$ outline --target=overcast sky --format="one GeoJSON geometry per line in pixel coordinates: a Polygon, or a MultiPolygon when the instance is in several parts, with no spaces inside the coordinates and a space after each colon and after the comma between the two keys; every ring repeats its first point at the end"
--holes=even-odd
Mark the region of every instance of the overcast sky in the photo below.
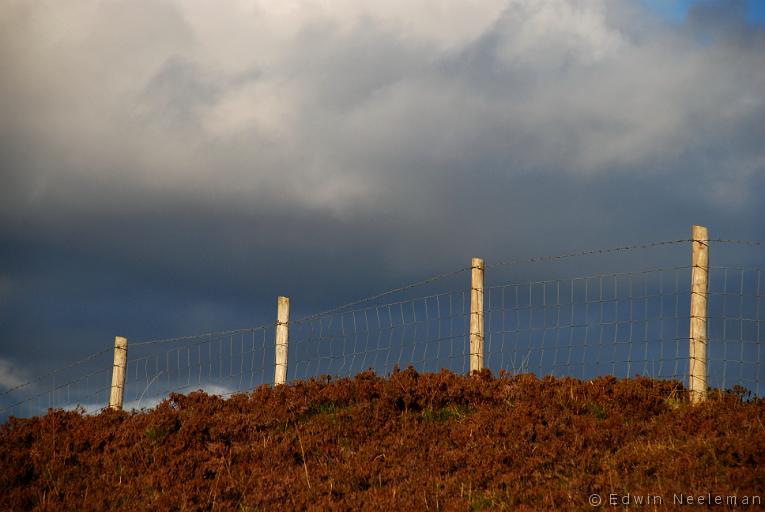
{"type": "Polygon", "coordinates": [[[762,2],[630,0],[326,0],[322,1],[82,0],[2,0],[0,16],[0,388],[14,384],[41,361],[66,361],[110,345],[115,334],[141,339],[244,327],[272,320],[277,294],[291,295],[296,308],[306,313],[468,264],[473,255],[495,260],[687,237],[692,223],[708,225],[714,237],[765,239],[765,29],[762,2]]]}

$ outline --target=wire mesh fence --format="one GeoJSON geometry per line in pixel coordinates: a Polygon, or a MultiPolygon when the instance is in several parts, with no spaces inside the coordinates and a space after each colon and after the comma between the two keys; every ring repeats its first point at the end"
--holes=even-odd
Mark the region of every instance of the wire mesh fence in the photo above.
{"type": "Polygon", "coordinates": [[[108,348],[92,354],[64,366],[40,374],[26,381],[11,387],[0,393],[0,420],[5,420],[10,416],[25,417],[43,414],[50,408],[58,408],[70,406],[74,404],[85,404],[92,395],[97,397],[102,388],[107,390],[112,372],[112,349],[108,348]]]}
{"type": "MultiPolygon", "coordinates": [[[[688,239],[503,262],[488,266],[483,309],[483,366],[495,371],[590,378],[602,375],[625,377],[641,376],[687,381],[689,370],[689,328],[692,266],[685,265],[687,251],[667,259],[681,265],[652,266],[629,264],[627,272],[583,272],[586,266],[579,263],[561,269],[542,266],[576,259],[608,258],[609,266],[621,266],[613,257],[652,249],[688,247],[688,239]]],[[[414,366],[418,371],[432,372],[444,369],[463,374],[471,369],[471,281],[464,267],[319,313],[289,322],[287,381],[330,375],[351,376],[368,369],[387,376],[395,367],[414,366]],[[447,287],[432,293],[381,303],[381,299],[418,290],[435,283],[447,287]]],[[[187,392],[199,389],[219,395],[229,395],[274,382],[276,323],[262,327],[129,344],[124,386],[124,409],[149,408],[172,392],[187,392]]],[[[739,385],[762,397],[765,374],[763,343],[765,312],[763,269],[755,267],[710,266],[707,314],[708,386],[724,389],[739,385]]],[[[111,347],[0,393],[0,417],[41,415],[50,407],[72,408],[78,405],[95,412],[109,404],[113,353],[111,347]]],[[[760,242],[717,240],[713,244],[750,248],[760,242]]]]}
{"type": "MultiPolygon", "coordinates": [[[[134,343],[129,345],[125,372],[123,404],[124,409],[139,409],[153,406],[172,392],[188,392],[199,389],[214,394],[225,395],[250,390],[260,385],[272,382],[274,366],[273,326],[264,327],[134,343]]],[[[87,357],[78,362],[42,375],[5,392],[0,395],[0,420],[13,416],[22,417],[43,414],[50,408],[82,408],[88,412],[96,412],[108,406],[112,384],[113,352],[111,348],[87,357]]]]}
{"type": "Polygon", "coordinates": [[[348,376],[370,369],[379,374],[388,374],[397,366],[412,365],[424,371],[437,371],[444,368],[459,372],[467,372],[469,353],[466,342],[469,333],[470,295],[467,290],[442,293],[348,311],[334,312],[306,320],[290,323],[290,355],[289,378],[302,379],[325,374],[348,376]]]}
{"type": "Polygon", "coordinates": [[[226,395],[231,393],[249,390],[272,381],[274,366],[273,326],[261,327],[229,332],[208,334],[196,337],[137,344],[129,349],[124,392],[127,408],[139,408],[144,405],[154,404],[172,392],[187,392],[201,388],[209,393],[226,395]]]}
{"type": "Polygon", "coordinates": [[[708,319],[708,348],[709,386],[725,389],[736,385],[743,386],[756,395],[762,396],[765,374],[763,366],[763,337],[765,337],[765,300],[763,300],[763,269],[731,267],[710,267],[708,319]]]}
{"type": "Polygon", "coordinates": [[[687,373],[687,335],[689,266],[666,269],[654,269],[631,273],[606,274],[535,282],[506,284],[490,287],[487,291],[486,364],[489,368],[503,369],[516,373],[532,372],[541,375],[575,376],[584,379],[606,374],[622,377],[631,377],[639,374],[656,378],[680,378],[687,373]]]}

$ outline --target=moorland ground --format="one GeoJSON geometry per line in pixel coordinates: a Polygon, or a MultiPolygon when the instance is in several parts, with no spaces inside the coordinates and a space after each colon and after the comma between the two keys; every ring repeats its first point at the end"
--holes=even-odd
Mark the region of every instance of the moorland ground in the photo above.
{"type": "Polygon", "coordinates": [[[742,390],[714,393],[706,403],[692,407],[680,382],[602,377],[591,381],[524,375],[494,377],[487,371],[467,377],[450,373],[420,374],[409,368],[382,379],[369,371],[350,379],[321,378],[273,388],[266,386],[226,399],[197,392],[186,395],[173,394],[154,409],[137,412],[106,411],[96,415],[51,409],[46,416],[10,420],[0,427],[0,510],[164,510],[187,511],[218,510],[593,510],[592,495],[599,496],[601,508],[612,508],[608,499],[655,499],[646,509],[688,509],[672,501],[675,496],[744,498],[765,495],[765,400],[747,398],[742,390]]]}

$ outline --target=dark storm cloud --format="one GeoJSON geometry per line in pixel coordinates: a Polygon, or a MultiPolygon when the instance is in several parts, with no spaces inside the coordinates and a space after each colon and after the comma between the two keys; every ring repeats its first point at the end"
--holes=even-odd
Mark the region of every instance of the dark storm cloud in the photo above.
{"type": "Polygon", "coordinates": [[[747,24],[738,2],[707,2],[693,9],[682,26],[664,24],[632,2],[513,1],[471,5],[438,3],[337,2],[327,6],[234,2],[213,8],[201,2],[6,3],[0,11],[0,104],[6,114],[0,120],[0,237],[1,358],[29,361],[27,346],[61,359],[96,349],[117,332],[140,338],[240,327],[271,320],[274,296],[286,292],[305,313],[465,264],[471,256],[500,259],[686,236],[690,223],[708,224],[720,237],[763,238],[761,193],[765,171],[765,39],[762,28],[747,24]]]}

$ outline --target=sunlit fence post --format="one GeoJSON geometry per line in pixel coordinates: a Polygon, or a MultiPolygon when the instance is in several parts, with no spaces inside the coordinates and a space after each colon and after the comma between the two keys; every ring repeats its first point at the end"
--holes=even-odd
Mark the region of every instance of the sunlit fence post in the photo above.
{"type": "Polygon", "coordinates": [[[116,410],[121,410],[123,406],[123,400],[124,394],[127,353],[127,346],[128,340],[124,337],[116,336],[114,346],[114,359],[109,404],[109,408],[116,410]]]}
{"type": "Polygon", "coordinates": [[[473,258],[471,264],[471,293],[470,316],[470,372],[482,370],[484,366],[484,273],[485,265],[483,259],[479,258],[473,258]]]}
{"type": "Polygon", "coordinates": [[[707,394],[707,334],[709,254],[708,256],[709,240],[708,231],[706,227],[694,225],[692,229],[692,264],[689,345],[689,386],[691,403],[699,403],[705,401],[707,394]]]}
{"type": "Polygon", "coordinates": [[[275,362],[274,385],[285,384],[288,364],[288,333],[289,311],[289,298],[284,296],[278,296],[278,302],[277,321],[275,337],[275,362]]]}

